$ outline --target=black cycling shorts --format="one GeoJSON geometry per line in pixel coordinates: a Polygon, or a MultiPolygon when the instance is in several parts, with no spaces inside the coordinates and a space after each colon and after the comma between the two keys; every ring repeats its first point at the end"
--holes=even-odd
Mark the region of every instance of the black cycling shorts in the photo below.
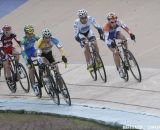
{"type": "Polygon", "coordinates": [[[55,60],[52,54],[52,51],[51,51],[47,53],[42,53],[42,57],[45,57],[49,62],[50,63],[55,62],[55,60]]]}

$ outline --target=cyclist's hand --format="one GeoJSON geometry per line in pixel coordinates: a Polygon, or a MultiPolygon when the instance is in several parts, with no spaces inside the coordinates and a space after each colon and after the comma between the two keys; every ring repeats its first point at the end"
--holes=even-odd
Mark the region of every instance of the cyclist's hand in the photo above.
{"type": "Polygon", "coordinates": [[[86,39],[84,38],[83,38],[81,40],[81,45],[83,48],[86,43],[86,39]]]}
{"type": "Polygon", "coordinates": [[[39,65],[39,68],[43,70],[45,70],[45,64],[43,63],[39,65]]]}
{"type": "Polygon", "coordinates": [[[100,39],[104,41],[105,40],[104,35],[105,34],[100,34],[100,39]]]}
{"type": "Polygon", "coordinates": [[[115,48],[116,46],[116,45],[115,41],[112,41],[111,44],[111,48],[115,48]]]}
{"type": "Polygon", "coordinates": [[[67,63],[67,58],[64,56],[62,56],[62,61],[65,63],[67,63]]]}
{"type": "Polygon", "coordinates": [[[135,35],[131,33],[130,36],[131,39],[135,41],[135,35]]]}

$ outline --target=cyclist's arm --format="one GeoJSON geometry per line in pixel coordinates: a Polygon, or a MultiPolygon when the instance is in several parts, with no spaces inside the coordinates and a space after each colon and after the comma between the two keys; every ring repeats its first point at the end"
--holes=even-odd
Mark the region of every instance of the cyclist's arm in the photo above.
{"type": "Polygon", "coordinates": [[[25,41],[26,43],[25,38],[23,38],[20,43],[21,43],[21,49],[22,55],[26,63],[28,59],[28,55],[26,54],[25,47],[25,41]]]}
{"type": "Polygon", "coordinates": [[[125,24],[121,21],[117,21],[118,25],[121,27],[129,34],[131,33],[127,25],[125,24]]]}
{"type": "Polygon", "coordinates": [[[81,39],[79,37],[79,29],[78,25],[79,27],[78,19],[77,19],[74,24],[74,38],[79,42],[81,42],[81,39]]]}
{"type": "Polygon", "coordinates": [[[11,34],[12,37],[18,44],[20,47],[20,40],[18,40],[16,34],[11,34]]]}
{"type": "Polygon", "coordinates": [[[88,16],[88,19],[93,26],[98,30],[99,30],[101,29],[102,31],[102,27],[98,24],[96,22],[94,18],[90,16],[88,16]]]}
{"type": "Polygon", "coordinates": [[[54,45],[56,45],[56,46],[59,50],[61,54],[61,56],[65,56],[64,50],[61,44],[58,39],[52,37],[51,40],[53,42],[50,42],[54,45]]]}
{"type": "Polygon", "coordinates": [[[43,38],[41,38],[37,41],[36,42],[36,46],[35,44],[36,48],[36,49],[40,49],[40,47],[42,43],[43,38]]]}
{"type": "Polygon", "coordinates": [[[104,39],[106,44],[111,45],[112,41],[113,40],[109,39],[109,32],[110,28],[109,24],[105,24],[103,28],[104,34],[105,39],[104,39]]]}

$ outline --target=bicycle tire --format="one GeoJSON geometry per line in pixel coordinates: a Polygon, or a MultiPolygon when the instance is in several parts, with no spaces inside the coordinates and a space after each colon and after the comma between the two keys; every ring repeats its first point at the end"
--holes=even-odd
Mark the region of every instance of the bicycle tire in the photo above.
{"type": "Polygon", "coordinates": [[[71,106],[71,100],[69,92],[66,84],[64,80],[60,74],[56,82],[61,94],[62,94],[63,97],[66,103],[70,106],[71,106]],[[63,83],[63,87],[59,87],[62,86],[63,83]]]}
{"type": "MultiPolygon", "coordinates": [[[[99,69],[98,67],[97,69],[101,78],[104,82],[108,82],[107,81],[106,71],[101,57],[98,53],[97,56],[100,61],[102,65],[99,69]],[[102,69],[103,73],[102,75],[102,72],[100,70],[102,69]]],[[[96,63],[99,62],[98,60],[96,63]]]]}
{"type": "Polygon", "coordinates": [[[96,52],[95,54],[96,51],[94,49],[94,45],[92,44],[91,43],[92,51],[91,53],[90,51],[91,55],[92,63],[93,71],[89,71],[91,76],[94,81],[98,80],[97,79],[97,73],[96,60],[96,52]]]}
{"type": "Polygon", "coordinates": [[[10,67],[11,72],[11,76],[13,79],[12,78],[13,82],[12,86],[11,87],[11,83],[10,85],[6,80],[6,82],[9,88],[12,93],[16,93],[17,87],[15,77],[14,71],[12,67],[10,67]]]}
{"type": "Polygon", "coordinates": [[[132,68],[132,66],[130,61],[132,61],[128,59],[127,59],[129,64],[129,68],[134,78],[139,82],[141,82],[142,78],[141,72],[137,61],[136,60],[134,56],[131,52],[131,51],[128,50],[128,54],[130,58],[131,58],[134,63],[135,64],[138,71],[138,75],[137,77],[132,68]]]}
{"type": "Polygon", "coordinates": [[[128,73],[127,68],[123,60],[122,59],[121,55],[119,55],[120,57],[120,65],[123,69],[123,70],[125,73],[125,77],[122,78],[127,82],[129,80],[129,76],[128,73]]]}
{"type": "MultiPolygon", "coordinates": [[[[40,78],[39,78],[35,67],[32,62],[32,67],[34,67],[34,74],[36,79],[38,83],[38,90],[39,88],[38,92],[39,90],[39,95],[36,96],[39,98],[43,97],[42,96],[42,89],[41,88],[42,86],[40,78]]],[[[31,82],[31,78],[29,73],[29,77],[31,85],[31,86],[34,92],[33,83],[31,82]]]]}
{"type": "Polygon", "coordinates": [[[50,76],[46,76],[42,77],[42,82],[46,92],[51,98],[54,102],[55,104],[60,105],[60,101],[59,94],[57,91],[56,86],[55,88],[56,85],[52,77],[50,76]],[[49,86],[46,85],[46,81],[43,79],[47,78],[47,82],[51,85],[49,86]]]}
{"type": "Polygon", "coordinates": [[[30,84],[28,75],[24,66],[20,63],[18,63],[17,72],[18,74],[19,72],[19,76],[20,76],[19,82],[23,90],[27,93],[29,92],[30,88],[30,84]],[[22,78],[20,75],[21,75],[19,70],[18,69],[22,70],[21,71],[22,74],[23,72],[24,78],[22,79],[26,78],[27,79],[27,83],[26,81],[27,85],[23,85],[21,80],[22,78]],[[26,87],[23,86],[28,86],[26,87]]]}

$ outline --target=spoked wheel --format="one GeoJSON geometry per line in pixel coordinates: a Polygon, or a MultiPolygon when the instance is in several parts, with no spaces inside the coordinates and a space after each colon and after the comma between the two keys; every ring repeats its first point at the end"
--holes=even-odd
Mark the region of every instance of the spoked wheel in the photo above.
{"type": "Polygon", "coordinates": [[[19,80],[19,82],[24,91],[27,93],[29,92],[30,88],[29,78],[25,68],[24,67],[21,63],[18,63],[17,72],[18,73],[17,77],[19,80]]]}
{"type": "Polygon", "coordinates": [[[128,61],[130,70],[134,78],[139,82],[141,82],[142,78],[140,69],[138,64],[133,54],[128,50],[128,61]]]}
{"type": "Polygon", "coordinates": [[[96,60],[96,54],[95,53],[91,53],[92,59],[92,64],[93,70],[91,71],[89,71],[91,75],[91,76],[95,82],[97,79],[97,73],[96,60]]]}
{"type": "Polygon", "coordinates": [[[60,91],[60,92],[62,95],[66,103],[70,106],[71,106],[71,101],[69,92],[67,88],[67,86],[65,82],[61,76],[59,76],[59,79],[57,81],[57,85],[60,91]]]}
{"type": "Polygon", "coordinates": [[[37,90],[39,94],[35,96],[37,96],[39,98],[43,97],[42,96],[42,88],[41,90],[42,85],[40,80],[36,72],[35,67],[34,70],[35,71],[34,74],[38,84],[38,87],[36,88],[33,88],[34,83],[33,85],[31,78],[29,73],[29,77],[32,89],[33,89],[35,95],[35,89],[37,89],[37,90]]]}
{"type": "Polygon", "coordinates": [[[127,82],[129,79],[128,70],[127,72],[127,67],[124,62],[123,63],[121,56],[120,59],[120,65],[123,71],[124,75],[123,79],[127,82]]]}
{"type": "Polygon", "coordinates": [[[51,76],[43,76],[42,78],[42,82],[47,94],[51,97],[55,104],[56,103],[58,106],[60,103],[59,94],[57,88],[56,90],[56,86],[55,82],[51,76]]]}
{"type": "Polygon", "coordinates": [[[96,62],[96,66],[102,80],[105,82],[107,81],[107,78],[105,68],[102,60],[99,54],[97,54],[96,62]]]}
{"type": "Polygon", "coordinates": [[[8,86],[12,93],[15,93],[17,89],[16,80],[15,79],[15,75],[13,70],[11,66],[10,68],[11,74],[12,82],[6,80],[6,82],[8,86]]]}

